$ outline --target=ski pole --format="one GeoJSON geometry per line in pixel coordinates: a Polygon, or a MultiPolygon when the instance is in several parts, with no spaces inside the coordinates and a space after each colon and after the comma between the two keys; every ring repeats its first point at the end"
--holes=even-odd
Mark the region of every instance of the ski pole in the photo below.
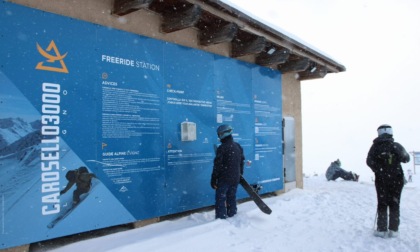
{"type": "Polygon", "coordinates": [[[377,220],[378,215],[378,211],[377,210],[375,217],[373,228],[374,231],[375,229],[375,228],[377,220]]]}

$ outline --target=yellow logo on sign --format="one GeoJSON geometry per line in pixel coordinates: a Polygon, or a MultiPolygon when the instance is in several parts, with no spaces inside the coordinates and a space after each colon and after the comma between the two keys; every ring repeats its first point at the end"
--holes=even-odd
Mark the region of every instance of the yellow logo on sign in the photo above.
{"type": "Polygon", "coordinates": [[[37,42],[37,49],[40,54],[48,60],[45,61],[52,64],[59,60],[61,67],[47,66],[46,67],[42,61],[37,64],[36,69],[41,70],[53,71],[55,72],[68,73],[68,70],[65,64],[63,59],[67,56],[67,52],[63,55],[61,55],[54,41],[52,39],[49,45],[46,50],[42,49],[40,45],[37,42]],[[55,55],[48,53],[52,51],[56,54],[55,55]]]}

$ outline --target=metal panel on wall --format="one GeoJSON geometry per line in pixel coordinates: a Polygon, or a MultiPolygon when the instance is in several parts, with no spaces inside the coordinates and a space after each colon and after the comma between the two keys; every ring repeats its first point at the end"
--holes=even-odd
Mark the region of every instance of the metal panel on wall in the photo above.
{"type": "MultiPolygon", "coordinates": [[[[209,185],[214,155],[213,145],[217,143],[216,128],[222,123],[230,123],[235,129],[234,137],[244,148],[246,157],[252,164],[246,168],[245,176],[250,182],[264,184],[263,193],[282,189],[281,162],[281,137],[276,130],[278,113],[281,113],[281,77],[279,72],[240,61],[110,28],[17,5],[3,1],[0,10],[0,106],[0,168],[1,226],[0,249],[34,242],[208,206],[214,204],[214,192],[209,185]],[[60,195],[60,191],[68,185],[67,172],[83,166],[94,175],[89,193],[82,194],[81,202],[73,207],[75,185],[60,195]],[[271,152],[261,149],[259,143],[267,144],[271,152]],[[256,124],[256,117],[263,124],[256,124]]],[[[239,197],[246,197],[242,191],[239,197]]]]}

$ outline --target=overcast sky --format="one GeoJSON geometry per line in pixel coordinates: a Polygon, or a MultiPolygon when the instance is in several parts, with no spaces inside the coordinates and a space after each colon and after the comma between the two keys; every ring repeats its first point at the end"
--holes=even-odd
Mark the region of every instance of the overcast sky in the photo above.
{"type": "MultiPolygon", "coordinates": [[[[383,123],[393,126],[395,140],[403,145],[407,151],[420,151],[420,115],[418,111],[420,103],[420,82],[418,72],[420,53],[420,1],[416,0],[283,0],[261,0],[257,1],[223,0],[241,9],[246,13],[291,34],[300,40],[342,64],[347,68],[346,72],[335,74],[328,74],[324,79],[302,81],[303,135],[303,156],[304,172],[308,174],[323,173],[332,161],[340,157],[343,168],[354,171],[369,180],[373,175],[365,164],[365,160],[373,139],[377,136],[376,128],[383,123]]],[[[413,162],[403,165],[403,169],[413,168],[413,162]]],[[[420,165],[416,171],[420,173],[420,165]]]]}

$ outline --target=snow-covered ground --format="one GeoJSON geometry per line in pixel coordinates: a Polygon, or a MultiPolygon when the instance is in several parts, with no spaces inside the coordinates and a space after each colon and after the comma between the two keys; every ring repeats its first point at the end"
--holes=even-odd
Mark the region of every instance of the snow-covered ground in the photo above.
{"type": "Polygon", "coordinates": [[[213,252],[218,251],[239,252],[300,251],[365,251],[374,252],[393,251],[397,252],[406,251],[420,252],[420,175],[416,173],[413,177],[413,182],[407,184],[403,190],[401,206],[400,238],[378,238],[373,236],[374,223],[376,212],[376,192],[372,181],[351,182],[340,180],[327,182],[324,175],[308,177],[304,179],[304,189],[294,189],[282,195],[264,199],[274,212],[270,215],[265,215],[257,209],[253,202],[240,203],[238,215],[226,220],[214,220],[214,211],[195,213],[183,218],[162,222],[136,229],[75,243],[52,250],[57,252],[92,251],[134,252],[143,251],[163,252],[190,251],[213,252]]]}

